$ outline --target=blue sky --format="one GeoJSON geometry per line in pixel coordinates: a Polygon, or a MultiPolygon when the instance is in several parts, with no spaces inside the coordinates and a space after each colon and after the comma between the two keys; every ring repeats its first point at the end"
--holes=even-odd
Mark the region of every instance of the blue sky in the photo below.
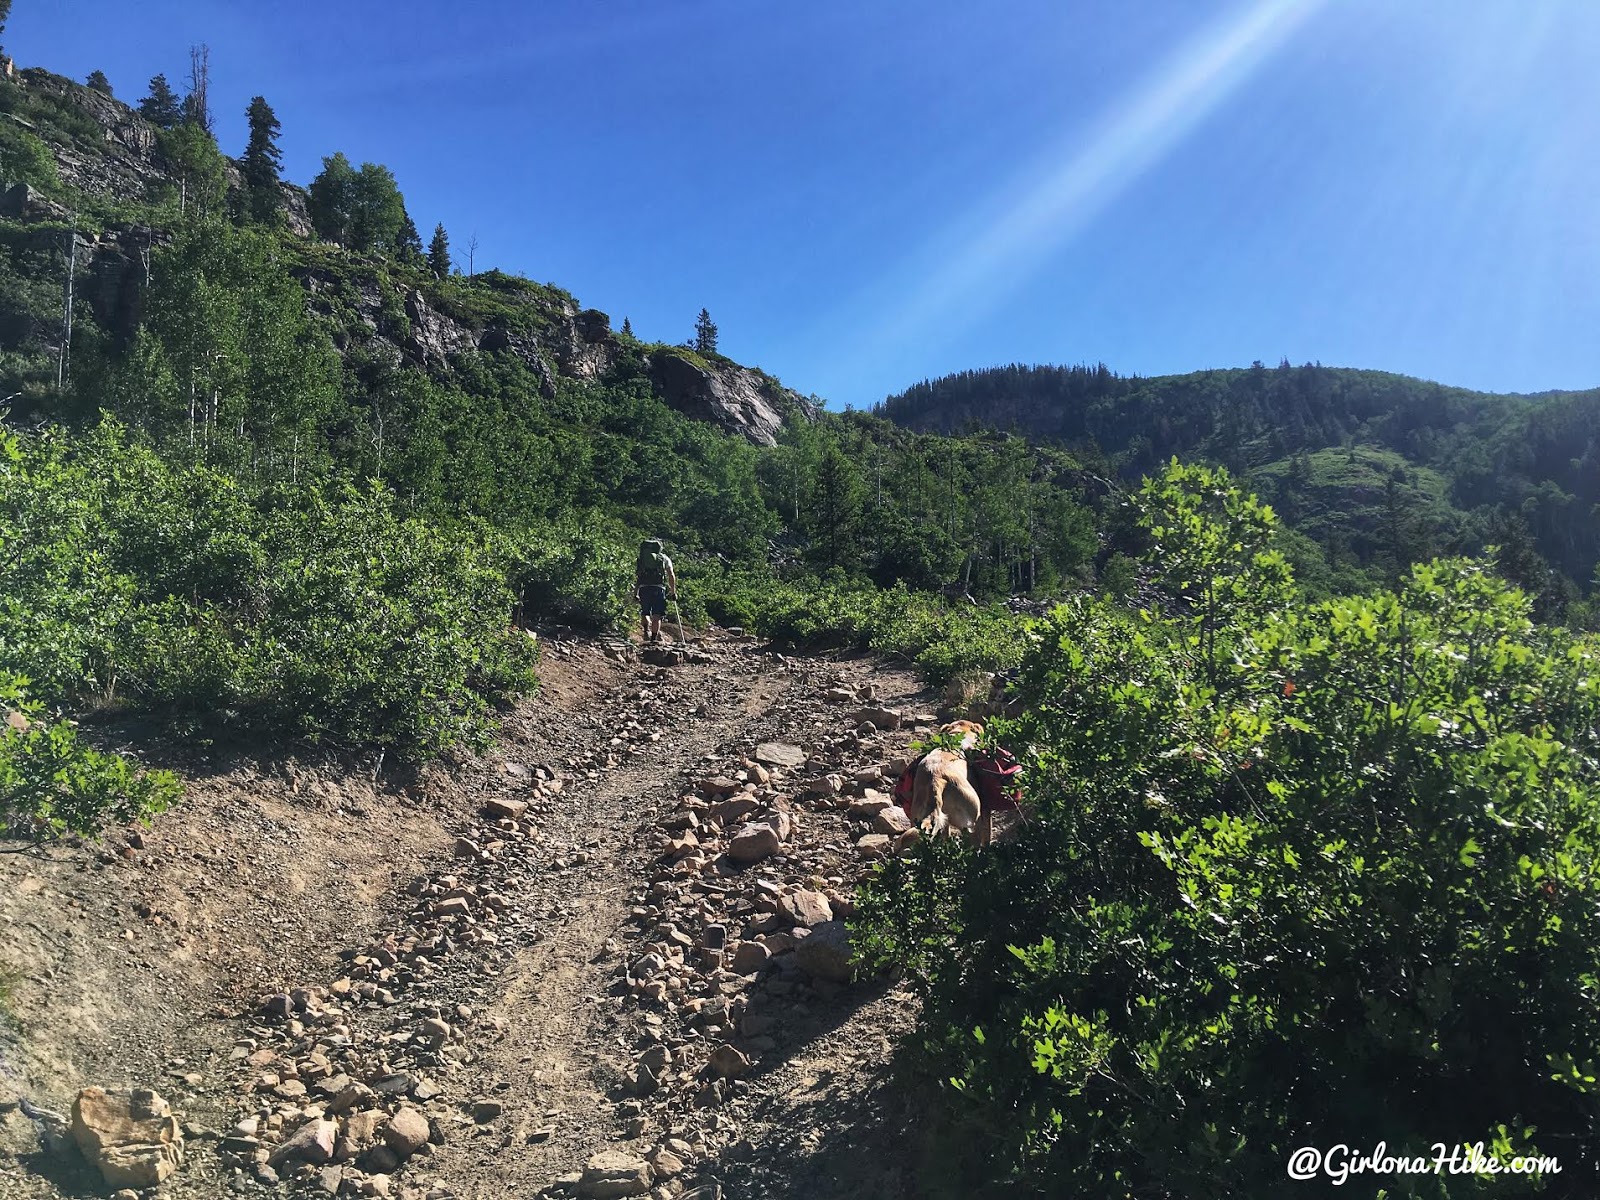
{"type": "Polygon", "coordinates": [[[241,151],[248,98],[263,93],[281,117],[287,176],[305,184],[333,151],[391,166],[425,235],[442,219],[460,255],[475,232],[478,262],[559,284],[648,339],[683,340],[703,304],[719,324],[723,351],[834,403],[865,406],[925,376],[1013,361],[1104,362],[1122,373],[1154,374],[1282,359],[1387,369],[1494,391],[1600,386],[1600,5],[1591,0],[875,0],[632,0],[282,1],[16,0],[4,43],[20,62],[80,77],[102,68],[122,98],[135,101],[158,70],[178,84],[191,42],[209,42],[222,148],[241,151]]]}

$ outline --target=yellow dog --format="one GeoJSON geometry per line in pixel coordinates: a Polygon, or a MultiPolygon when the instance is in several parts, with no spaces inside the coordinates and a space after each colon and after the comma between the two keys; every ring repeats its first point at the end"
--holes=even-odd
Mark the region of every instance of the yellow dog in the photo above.
{"type": "Polygon", "coordinates": [[[991,840],[992,831],[979,796],[969,780],[966,759],[963,752],[975,747],[983,726],[971,721],[957,721],[941,727],[938,733],[960,736],[960,750],[935,749],[926,754],[917,767],[913,780],[909,815],[916,829],[929,836],[944,836],[953,829],[978,838],[980,844],[991,840]]]}

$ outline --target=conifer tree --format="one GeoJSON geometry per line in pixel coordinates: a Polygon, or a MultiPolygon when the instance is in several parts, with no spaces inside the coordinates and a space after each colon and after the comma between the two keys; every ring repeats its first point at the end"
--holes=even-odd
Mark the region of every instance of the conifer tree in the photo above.
{"type": "Polygon", "coordinates": [[[164,74],[158,74],[150,80],[148,95],[140,102],[139,113],[160,129],[170,130],[176,127],[182,119],[182,107],[164,74]]]}
{"type": "Polygon", "coordinates": [[[264,97],[256,96],[251,102],[247,111],[250,132],[247,146],[240,165],[247,198],[247,211],[251,220],[263,224],[275,223],[281,211],[283,202],[280,184],[281,152],[277,140],[282,126],[264,97]]]}
{"type": "Polygon", "coordinates": [[[10,15],[12,0],[0,0],[0,37],[4,37],[5,27],[10,15]]]}
{"type": "Polygon", "coordinates": [[[698,353],[713,354],[717,352],[718,328],[711,319],[707,309],[702,308],[695,325],[695,335],[693,347],[698,353]]]}
{"type": "Polygon", "coordinates": [[[621,329],[621,334],[626,337],[634,337],[634,333],[632,328],[630,319],[625,316],[621,329]]]}
{"type": "Polygon", "coordinates": [[[402,201],[403,220],[395,244],[395,252],[400,261],[412,266],[420,266],[426,261],[419,231],[402,201]]]}
{"type": "Polygon", "coordinates": [[[447,232],[440,222],[436,227],[428,251],[428,265],[435,276],[442,280],[449,276],[451,269],[451,262],[447,232]]]}
{"type": "Polygon", "coordinates": [[[86,86],[109,97],[114,94],[110,83],[103,71],[96,69],[87,77],[86,86]]]}

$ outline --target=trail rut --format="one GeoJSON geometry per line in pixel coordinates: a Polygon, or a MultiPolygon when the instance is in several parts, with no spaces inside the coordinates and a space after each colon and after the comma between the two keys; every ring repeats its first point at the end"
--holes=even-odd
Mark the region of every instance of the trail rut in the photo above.
{"type": "MultiPolygon", "coordinates": [[[[596,646],[568,645],[548,658],[545,689],[509,716],[495,752],[409,786],[393,799],[432,796],[443,836],[406,851],[376,909],[345,926],[325,922],[320,943],[297,930],[275,970],[224,979],[200,971],[196,995],[153,1017],[147,1052],[123,1062],[113,1047],[56,1084],[54,1100],[87,1083],[147,1082],[152,1060],[204,1064],[205,1081],[172,1101],[192,1119],[188,1164],[162,1191],[180,1200],[233,1193],[396,1195],[411,1200],[577,1194],[585,1166],[599,1150],[617,1150],[642,1167],[652,1196],[910,1197],[907,1173],[875,1148],[897,1137],[908,1110],[888,1071],[910,998],[870,981],[842,987],[796,970],[793,947],[811,931],[791,913],[801,891],[839,917],[867,860],[860,807],[910,732],[852,731],[840,698],[859,693],[912,708],[928,702],[909,673],[865,660],[835,664],[768,654],[745,642],[720,641],[673,669],[607,659],[596,646]],[[329,1163],[268,1160],[298,1123],[336,1111],[354,1093],[349,1113],[414,1108],[428,1119],[430,1141],[406,1158],[377,1140],[341,1142],[329,1163]],[[738,810],[759,807],[790,832],[778,854],[748,869],[731,866],[724,851],[741,818],[718,819],[725,783],[738,810]],[[807,764],[772,778],[750,758],[759,742],[801,745],[807,764]],[[734,950],[755,942],[772,950],[750,973],[732,973],[734,950]],[[725,1046],[751,1065],[725,1077],[710,1061],[725,1046]],[[225,999],[210,1022],[192,1019],[206,990],[225,999]],[[640,1088],[640,1062],[656,1063],[661,1079],[640,1088]],[[634,973],[651,958],[665,965],[652,982],[634,973]]],[[[26,1197],[104,1195],[94,1177],[22,1152],[15,1109],[0,1116],[0,1192],[26,1197]]],[[[304,903],[281,905],[273,920],[292,926],[337,879],[316,871],[318,845],[297,864],[304,903]]]]}

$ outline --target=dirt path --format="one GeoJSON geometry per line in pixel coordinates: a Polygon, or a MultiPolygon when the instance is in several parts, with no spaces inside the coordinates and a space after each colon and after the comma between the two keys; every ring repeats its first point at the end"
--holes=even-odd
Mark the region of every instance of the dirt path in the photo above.
{"type": "MultiPolygon", "coordinates": [[[[66,1031],[36,1021],[13,1090],[60,1104],[84,1083],[190,1088],[169,1097],[190,1121],[188,1162],[162,1193],[183,1198],[274,1190],[470,1200],[542,1194],[896,1197],[912,1194],[894,1160],[871,1149],[896,1134],[906,1106],[886,1080],[907,998],[874,984],[830,980],[827,940],[885,834],[863,837],[881,805],[882,767],[905,748],[910,730],[861,731],[846,713],[885,705],[905,713],[927,704],[910,675],[872,663],[789,660],[726,640],[669,669],[608,659],[599,647],[560,647],[547,659],[544,690],[509,718],[497,752],[418,781],[399,795],[363,794],[371,842],[338,827],[339,807],[295,846],[296,904],[276,905],[267,931],[242,940],[216,919],[190,952],[195,962],[232,937],[256,971],[192,967],[193,1000],[166,1004],[147,994],[140,1054],[107,1045],[75,1063],[54,1063],[50,1048],[73,1045],[66,1031]],[[754,863],[733,862],[732,842],[755,820],[776,839],[754,863]],[[202,1078],[178,1084],[171,1061],[205,1064],[202,1078]],[[757,763],[757,746],[780,742],[784,765],[757,763]],[[285,1149],[324,1130],[327,1144],[300,1154],[285,1149]],[[222,1015],[197,1021],[202,996],[222,1015]],[[40,1070],[59,1071],[54,1087],[40,1088],[40,1070]],[[276,959],[262,945],[283,930],[276,959]]],[[[21,1150],[23,1118],[7,1105],[0,1071],[0,1194],[33,1197],[107,1194],[94,1177],[21,1150]]],[[[48,979],[30,983],[24,1003],[50,1002],[48,979]]]]}

